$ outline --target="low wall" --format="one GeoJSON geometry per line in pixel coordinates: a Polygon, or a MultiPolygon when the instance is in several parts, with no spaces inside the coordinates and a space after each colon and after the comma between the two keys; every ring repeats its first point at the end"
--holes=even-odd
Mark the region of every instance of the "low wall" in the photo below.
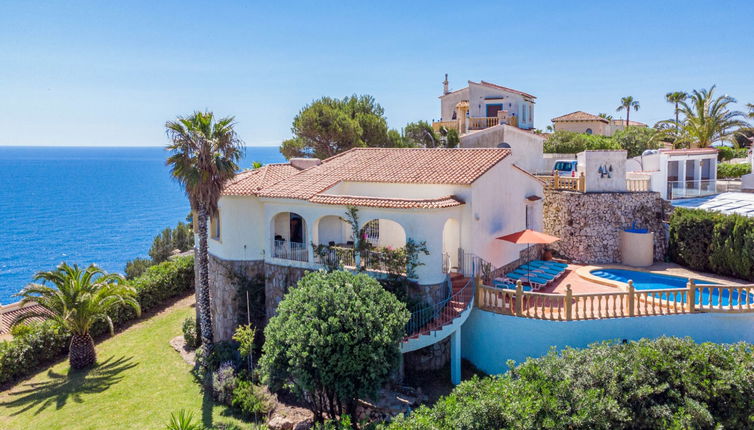
{"type": "Polygon", "coordinates": [[[209,259],[209,288],[212,317],[213,334],[216,341],[230,340],[239,321],[240,308],[241,304],[238,295],[240,277],[251,279],[264,276],[264,262],[260,260],[250,261],[229,261],[220,259],[210,254],[209,259]]]}
{"type": "Polygon", "coordinates": [[[642,338],[655,338],[663,336],[690,337],[699,342],[733,343],[741,341],[754,343],[754,314],[737,314],[711,313],[608,319],[564,322],[548,321],[495,314],[475,308],[462,328],[462,356],[472,362],[476,367],[489,374],[500,374],[508,370],[506,360],[521,362],[530,357],[538,357],[544,355],[553,347],[560,349],[567,347],[583,348],[592,343],[607,340],[638,340],[642,338]]]}
{"type": "Polygon", "coordinates": [[[544,231],[561,239],[548,246],[565,259],[579,264],[621,263],[620,240],[620,232],[634,222],[640,227],[654,232],[654,257],[656,261],[663,261],[667,250],[667,244],[664,222],[673,208],[655,192],[626,192],[584,193],[565,191],[545,190],[545,195],[543,209],[544,231]]]}

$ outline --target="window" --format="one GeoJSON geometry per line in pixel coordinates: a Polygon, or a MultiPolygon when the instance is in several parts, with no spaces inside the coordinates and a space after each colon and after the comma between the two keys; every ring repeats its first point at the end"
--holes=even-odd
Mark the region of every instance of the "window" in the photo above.
{"type": "Polygon", "coordinates": [[[531,104],[529,104],[529,121],[533,123],[533,105],[531,104]]]}
{"type": "Polygon", "coordinates": [[[210,236],[212,239],[219,240],[220,238],[220,224],[219,213],[211,217],[210,222],[210,236]]]}
{"type": "Polygon", "coordinates": [[[591,128],[587,128],[585,132],[585,133],[590,135],[593,134],[593,130],[591,128]]]}

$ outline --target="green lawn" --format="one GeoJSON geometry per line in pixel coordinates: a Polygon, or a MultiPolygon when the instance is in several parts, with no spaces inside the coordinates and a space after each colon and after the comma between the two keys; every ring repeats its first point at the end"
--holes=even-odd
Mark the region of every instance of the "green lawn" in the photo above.
{"type": "Polygon", "coordinates": [[[194,312],[188,300],[183,300],[176,305],[97,345],[99,366],[87,372],[70,373],[67,362],[60,363],[0,394],[0,430],[37,429],[163,429],[172,412],[182,409],[193,411],[195,418],[203,421],[205,425],[232,424],[245,429],[250,426],[234,418],[225,407],[213,404],[210,398],[204,396],[190,373],[190,367],[168,343],[170,339],[181,333],[181,322],[194,312]]]}

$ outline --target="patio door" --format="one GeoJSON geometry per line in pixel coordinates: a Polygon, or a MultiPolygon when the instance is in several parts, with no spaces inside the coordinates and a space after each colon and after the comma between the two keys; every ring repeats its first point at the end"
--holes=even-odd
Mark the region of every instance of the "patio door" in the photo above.
{"type": "Polygon", "coordinates": [[[498,113],[498,112],[502,110],[502,104],[487,104],[486,107],[486,117],[491,118],[496,118],[498,113]]]}

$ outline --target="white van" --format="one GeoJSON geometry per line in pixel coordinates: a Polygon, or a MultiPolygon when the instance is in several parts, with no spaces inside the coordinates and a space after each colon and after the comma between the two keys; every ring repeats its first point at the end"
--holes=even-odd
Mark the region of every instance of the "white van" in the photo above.
{"type": "Polygon", "coordinates": [[[577,160],[557,160],[554,165],[553,170],[553,175],[557,174],[562,177],[563,176],[577,177],[577,160]]]}

